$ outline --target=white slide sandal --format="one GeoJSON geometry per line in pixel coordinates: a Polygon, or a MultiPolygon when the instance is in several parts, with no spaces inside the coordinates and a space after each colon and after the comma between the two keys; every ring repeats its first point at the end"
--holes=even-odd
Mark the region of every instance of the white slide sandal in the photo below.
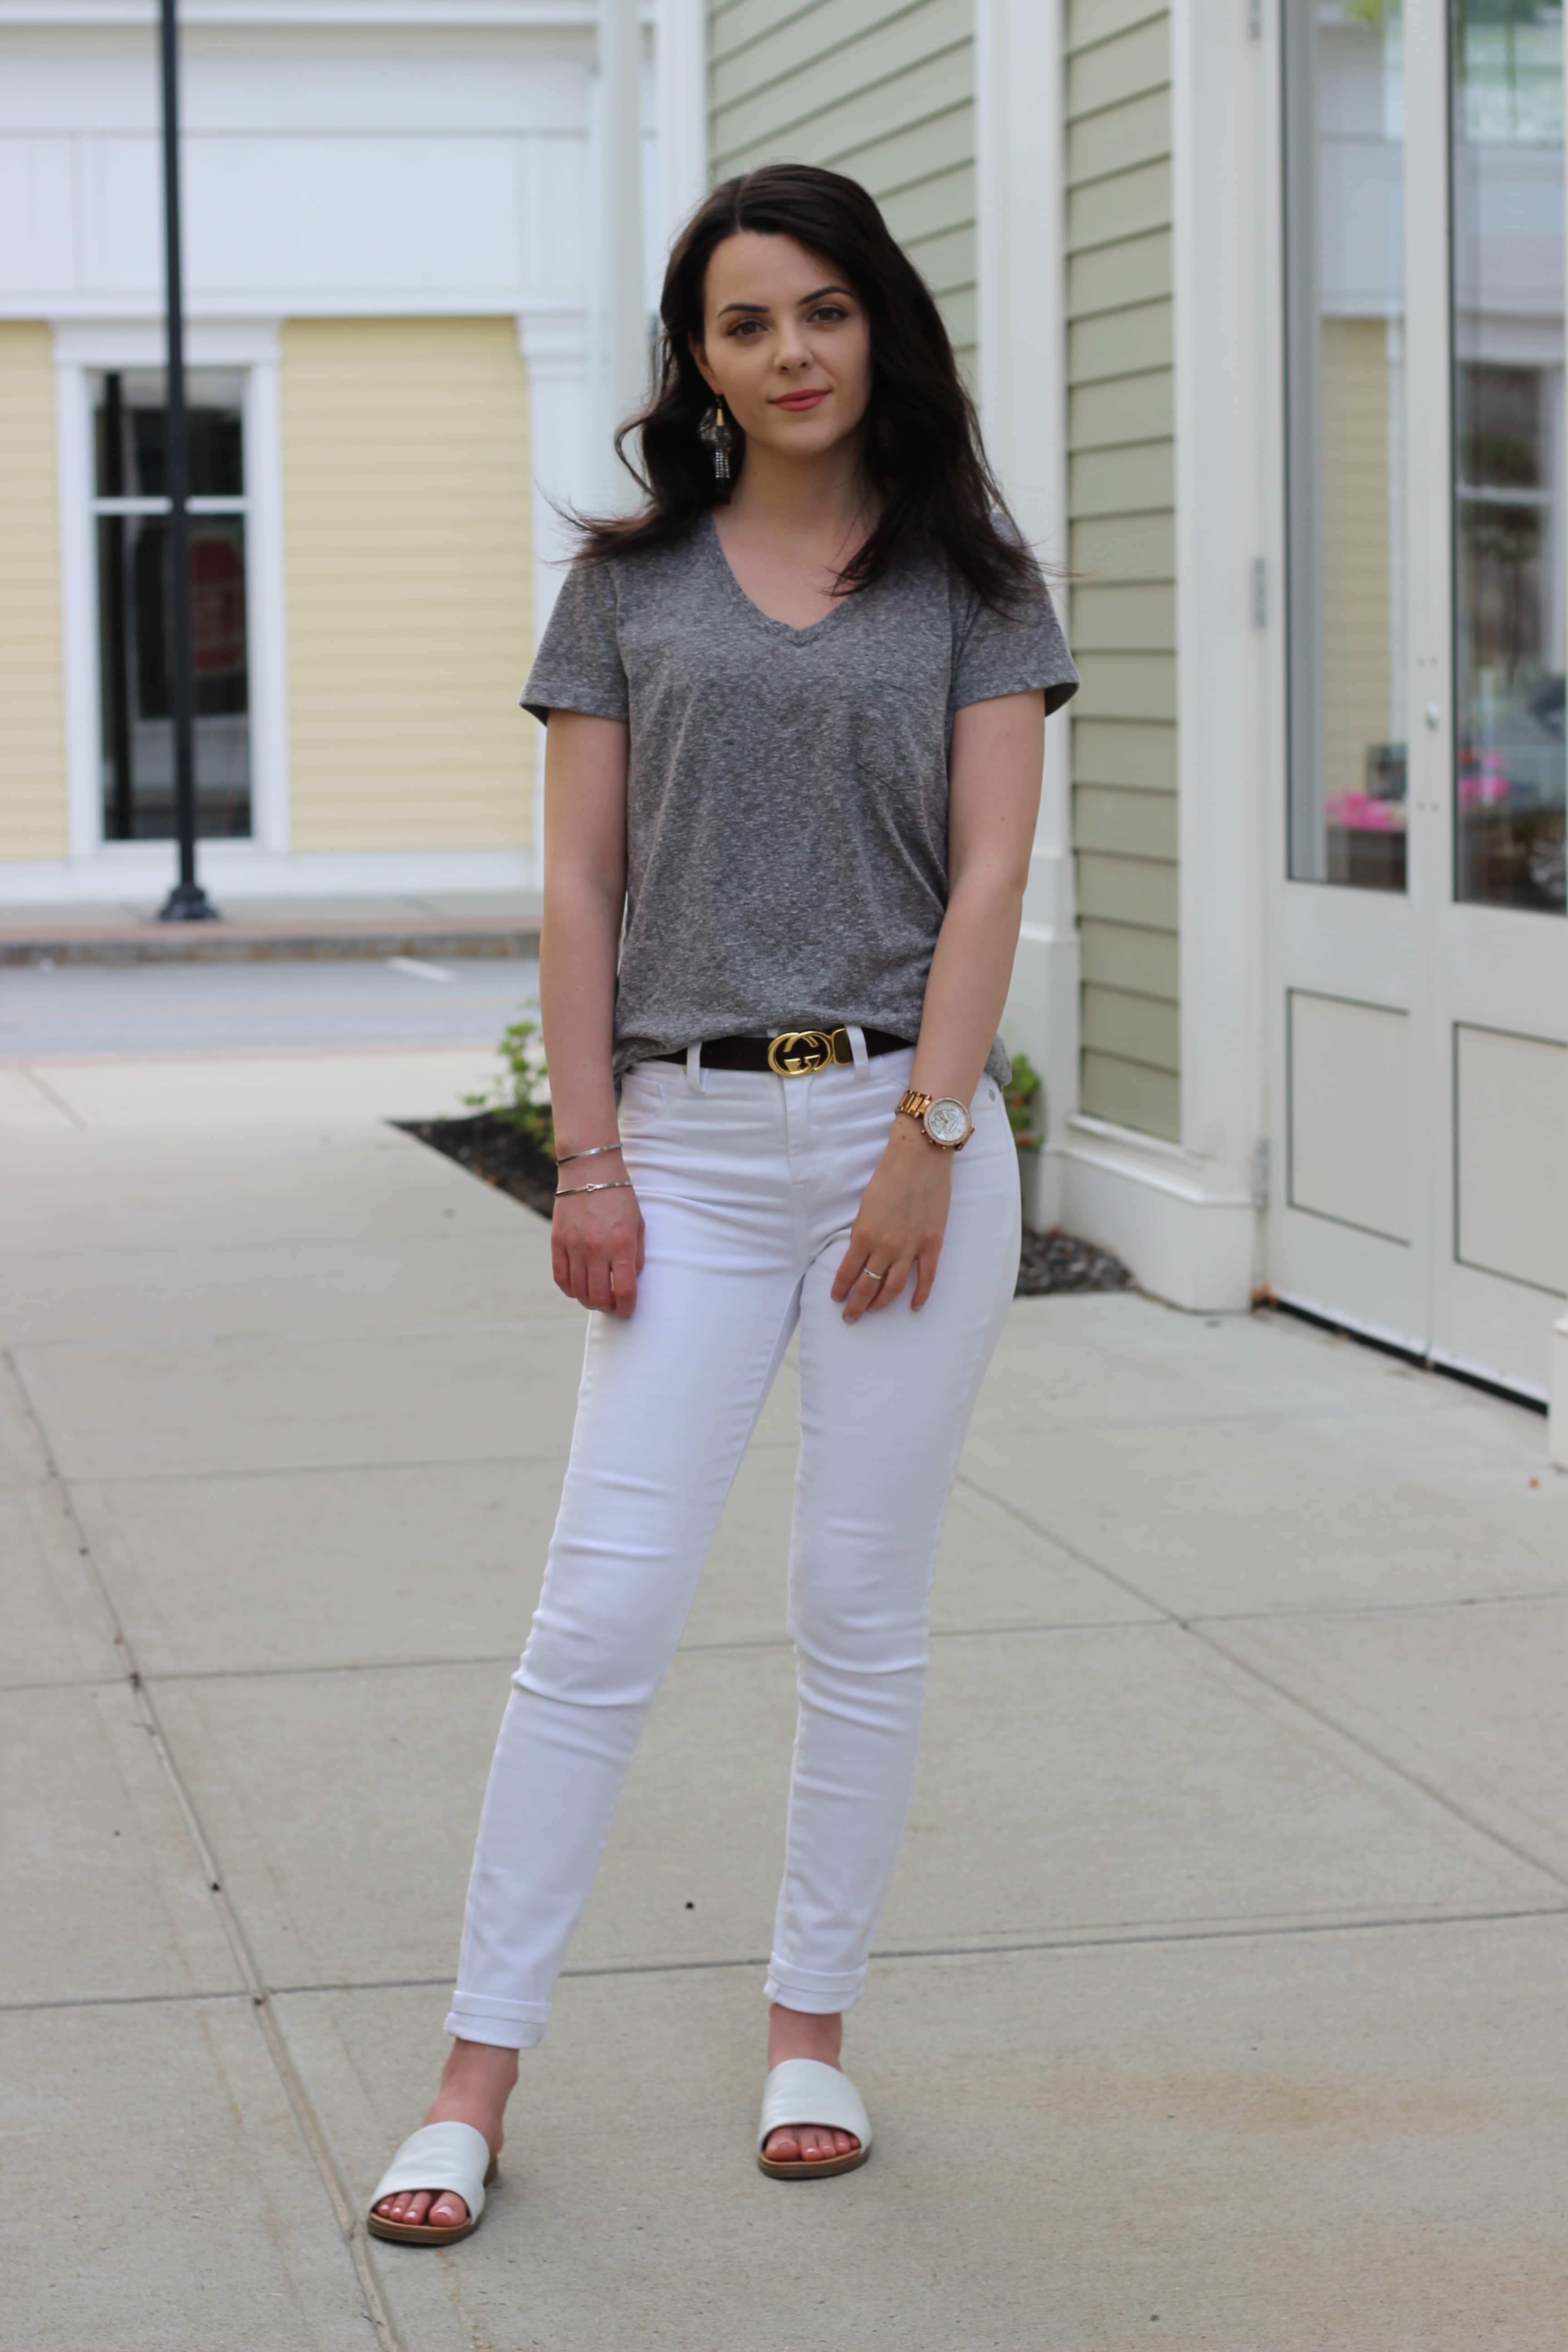
{"type": "Polygon", "coordinates": [[[422,2126],[404,2141],[371,2197],[365,2222],[369,2231],[379,2238],[410,2243],[449,2243],[466,2236],[476,2227],[486,2204],[486,2189],[497,2177],[497,2164],[485,2136],[472,2126],[454,2120],[422,2126]],[[468,2206],[467,2221],[447,2225],[416,2224],[387,2219],[374,2209],[388,2196],[421,2190],[458,2193],[468,2206]]]}
{"type": "Polygon", "coordinates": [[[845,2172],[866,2162],[873,2135],[865,2105],[854,2084],[839,2068],[817,2061],[794,2059],[782,2062],[769,2073],[764,2087],[758,2139],[758,2165],[766,2175],[778,2179],[819,2178],[845,2172]],[[860,2147],[846,2155],[789,2161],[771,2158],[763,2153],[769,2136],[779,2127],[809,2126],[851,2133],[858,2138],[860,2147]]]}

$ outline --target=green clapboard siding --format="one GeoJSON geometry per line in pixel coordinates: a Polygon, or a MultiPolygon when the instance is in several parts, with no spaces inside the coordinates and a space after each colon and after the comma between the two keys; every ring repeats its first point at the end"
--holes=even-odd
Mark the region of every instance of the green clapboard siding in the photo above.
{"type": "Polygon", "coordinates": [[[963,367],[973,380],[975,336],[973,0],[722,0],[709,9],[709,152],[716,182],[769,161],[811,162],[846,173],[868,188],[937,298],[963,367]]]}
{"type": "Polygon", "coordinates": [[[1145,0],[1068,0],[1066,15],[1066,242],[1069,566],[1083,576],[1070,587],[1070,635],[1083,684],[1069,708],[1079,903],[1083,950],[1081,1102],[1085,1113],[1168,1139],[1180,1136],[1177,913],[1169,34],[1167,9],[1145,0]]]}

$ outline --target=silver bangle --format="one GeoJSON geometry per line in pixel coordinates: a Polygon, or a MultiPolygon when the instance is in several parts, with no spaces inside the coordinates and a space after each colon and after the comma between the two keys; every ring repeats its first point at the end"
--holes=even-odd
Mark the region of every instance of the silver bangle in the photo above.
{"type": "Polygon", "coordinates": [[[615,1142],[589,1148],[563,1155],[557,1155],[556,1162],[558,1166],[578,1159],[600,1155],[619,1150],[622,1145],[618,1138],[615,1142]]]}
{"type": "Polygon", "coordinates": [[[618,1180],[614,1181],[591,1183],[584,1185],[569,1187],[557,1187],[556,1199],[573,1194],[592,1192],[611,1189],[632,1189],[631,1180],[618,1180]]]}

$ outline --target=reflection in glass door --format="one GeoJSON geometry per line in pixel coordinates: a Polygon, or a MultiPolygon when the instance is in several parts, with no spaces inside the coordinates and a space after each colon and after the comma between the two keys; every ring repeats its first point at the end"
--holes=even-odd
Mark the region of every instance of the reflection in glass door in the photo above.
{"type": "MultiPolygon", "coordinates": [[[[95,420],[103,824],[105,840],[169,838],[174,831],[170,624],[169,505],[163,474],[163,380],[162,371],[108,371],[100,381],[95,420]]],[[[242,380],[221,371],[193,371],[189,376],[190,535],[197,827],[203,837],[247,836],[252,829],[242,380]]]]}
{"type": "Polygon", "coordinates": [[[1406,888],[1406,768],[1405,26],[1400,0],[1331,0],[1328,5],[1291,0],[1284,9],[1285,263],[1289,534],[1289,870],[1292,878],[1396,892],[1406,888]]]}
{"type": "Polygon", "coordinates": [[[1565,638],[1564,268],[1563,12],[1560,0],[1454,0],[1450,47],[1455,579],[1456,887],[1459,899],[1559,913],[1564,910],[1565,638]]]}

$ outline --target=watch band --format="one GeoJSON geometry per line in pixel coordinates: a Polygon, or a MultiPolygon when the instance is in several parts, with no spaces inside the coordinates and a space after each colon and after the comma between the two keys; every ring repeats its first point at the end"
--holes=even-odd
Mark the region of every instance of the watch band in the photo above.
{"type": "Polygon", "coordinates": [[[926,1139],[935,1149],[951,1151],[962,1150],[973,1132],[973,1123],[971,1118],[967,1133],[955,1144],[943,1142],[931,1134],[925,1121],[925,1114],[935,1100],[942,1099],[910,1087],[906,1090],[896,1107],[898,1112],[909,1114],[920,1123],[926,1139]]]}

